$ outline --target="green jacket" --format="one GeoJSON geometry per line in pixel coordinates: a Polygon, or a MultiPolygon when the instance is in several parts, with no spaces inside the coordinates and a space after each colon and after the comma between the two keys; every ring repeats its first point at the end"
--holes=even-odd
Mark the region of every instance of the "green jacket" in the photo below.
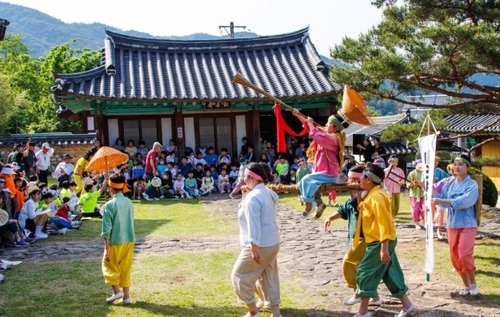
{"type": "Polygon", "coordinates": [[[134,212],[132,202],[121,193],[116,193],[112,200],[108,201],[103,208],[102,229],[101,236],[105,239],[109,239],[109,245],[117,245],[135,241],[134,220],[134,212]]]}

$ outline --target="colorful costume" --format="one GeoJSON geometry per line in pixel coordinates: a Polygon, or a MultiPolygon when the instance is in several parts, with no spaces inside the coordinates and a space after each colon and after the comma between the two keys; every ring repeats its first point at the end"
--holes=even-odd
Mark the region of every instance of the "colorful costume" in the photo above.
{"type": "Polygon", "coordinates": [[[475,205],[479,196],[478,186],[476,181],[467,176],[461,183],[456,178],[444,184],[441,193],[437,193],[436,197],[444,199],[449,199],[451,202],[451,206],[443,206],[448,207],[447,224],[447,230],[450,254],[452,265],[458,273],[467,273],[475,271],[475,267],[473,255],[474,249],[474,243],[477,227],[477,223],[475,211],[475,205]]]}
{"type": "Polygon", "coordinates": [[[391,207],[391,213],[394,219],[396,217],[399,211],[400,205],[400,197],[401,187],[405,180],[405,176],[404,171],[400,168],[391,166],[383,170],[385,171],[385,177],[383,181],[384,187],[387,192],[390,199],[391,207]]]}
{"type": "Polygon", "coordinates": [[[358,268],[356,280],[357,294],[363,297],[378,297],[377,289],[381,279],[394,297],[399,298],[406,294],[408,287],[405,285],[403,273],[396,254],[395,249],[397,243],[395,226],[390,211],[390,203],[387,195],[380,185],[378,185],[371,189],[363,201],[359,203],[358,208],[360,213],[358,219],[356,234],[352,245],[357,246],[360,238],[361,226],[367,246],[366,252],[358,268]],[[382,242],[389,239],[389,253],[391,257],[389,264],[383,264],[380,257],[382,242]]]}
{"type": "Polygon", "coordinates": [[[270,190],[269,191],[264,184],[260,183],[249,192],[245,198],[239,205],[238,215],[240,232],[240,245],[243,247],[232,271],[232,282],[240,303],[250,303],[255,302],[255,292],[256,286],[261,289],[264,296],[262,300],[267,301],[274,305],[280,304],[280,293],[279,278],[277,262],[277,256],[279,249],[279,228],[276,221],[276,206],[278,199],[278,195],[270,190]],[[252,259],[251,244],[258,246],[261,260],[261,265],[252,259]]]}
{"type": "Polygon", "coordinates": [[[411,181],[415,181],[422,182],[422,172],[416,169],[408,174],[407,181],[407,186],[409,187],[410,207],[411,205],[412,217],[413,221],[417,223],[425,219],[424,198],[424,193],[423,189],[419,186],[410,186],[411,181]]]}
{"type": "Polygon", "coordinates": [[[131,201],[121,193],[116,193],[112,200],[108,201],[103,208],[102,231],[101,236],[105,239],[109,239],[109,256],[110,260],[108,262],[103,256],[102,265],[102,270],[106,285],[118,285],[123,288],[131,286],[131,270],[134,251],[135,234],[134,227],[134,211],[131,201]]]}
{"type": "Polygon", "coordinates": [[[345,134],[341,133],[334,133],[330,134],[322,131],[316,127],[309,132],[309,137],[314,140],[316,149],[315,150],[313,166],[313,173],[305,175],[299,182],[298,187],[304,202],[313,202],[314,200],[317,189],[323,184],[336,182],[337,178],[340,173],[340,169],[339,154],[345,138],[345,134]]]}

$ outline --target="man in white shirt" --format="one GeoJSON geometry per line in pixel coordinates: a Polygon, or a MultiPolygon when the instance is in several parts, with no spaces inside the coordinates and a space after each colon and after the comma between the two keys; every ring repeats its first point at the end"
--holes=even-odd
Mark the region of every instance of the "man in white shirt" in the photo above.
{"type": "Polygon", "coordinates": [[[62,186],[62,182],[66,181],[70,182],[73,172],[74,174],[74,166],[71,162],[72,158],[74,157],[67,153],[63,155],[63,161],[59,163],[52,174],[53,177],[58,180],[59,188],[63,187],[62,186]]]}
{"type": "Polygon", "coordinates": [[[39,181],[43,183],[48,184],[47,178],[50,172],[49,168],[51,164],[51,157],[54,153],[54,149],[50,147],[47,142],[42,144],[42,149],[35,154],[36,160],[36,165],[37,173],[39,181]]]}

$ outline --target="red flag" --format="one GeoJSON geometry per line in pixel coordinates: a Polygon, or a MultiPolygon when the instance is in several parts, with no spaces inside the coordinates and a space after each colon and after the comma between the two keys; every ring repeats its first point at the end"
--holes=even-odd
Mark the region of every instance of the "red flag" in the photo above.
{"type": "Polygon", "coordinates": [[[299,133],[294,132],[287,124],[284,119],[281,112],[280,104],[276,102],[273,108],[276,117],[277,135],[277,152],[282,153],[286,152],[286,148],[285,133],[286,132],[291,135],[297,137],[301,137],[305,135],[310,131],[308,125],[305,125],[303,130],[299,133]]]}

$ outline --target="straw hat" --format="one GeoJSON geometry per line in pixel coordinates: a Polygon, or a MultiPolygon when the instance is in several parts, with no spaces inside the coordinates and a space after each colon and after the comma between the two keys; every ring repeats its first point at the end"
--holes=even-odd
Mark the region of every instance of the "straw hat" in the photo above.
{"type": "Polygon", "coordinates": [[[344,86],[342,108],[337,112],[340,117],[346,122],[350,124],[354,122],[367,126],[375,126],[376,124],[370,115],[366,104],[360,95],[355,91],[346,85],[344,86]]]}

